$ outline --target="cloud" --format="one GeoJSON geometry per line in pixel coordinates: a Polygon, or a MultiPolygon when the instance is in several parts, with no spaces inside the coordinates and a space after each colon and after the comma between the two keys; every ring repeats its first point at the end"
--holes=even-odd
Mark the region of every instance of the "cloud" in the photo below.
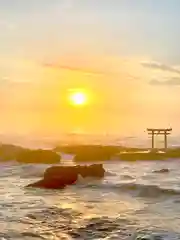
{"type": "Polygon", "coordinates": [[[158,70],[166,71],[174,73],[180,74],[180,70],[177,69],[170,65],[162,64],[164,63],[152,62],[142,62],[142,64],[141,62],[142,66],[153,69],[158,70]]]}
{"type": "Polygon", "coordinates": [[[103,75],[112,74],[111,72],[98,70],[91,68],[81,67],[68,65],[64,65],[51,63],[46,63],[42,65],[45,67],[46,67],[54,69],[64,70],[75,71],[80,72],[85,74],[94,75],[103,75]]]}
{"type": "Polygon", "coordinates": [[[179,77],[175,77],[164,81],[155,80],[155,79],[150,81],[151,86],[152,85],[161,86],[180,86],[180,77],[178,78],[179,77]]]}

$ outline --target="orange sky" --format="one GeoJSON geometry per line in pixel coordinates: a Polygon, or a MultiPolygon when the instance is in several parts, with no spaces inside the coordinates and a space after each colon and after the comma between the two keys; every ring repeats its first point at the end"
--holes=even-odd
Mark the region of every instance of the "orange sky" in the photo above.
{"type": "MultiPolygon", "coordinates": [[[[83,66],[86,58],[75,55],[73,61],[61,58],[55,65],[53,62],[51,67],[37,62],[22,60],[14,59],[18,67],[12,72],[14,81],[7,79],[2,83],[1,92],[1,112],[3,117],[1,119],[1,128],[6,129],[9,131],[46,133],[49,134],[58,132],[70,132],[79,129],[84,132],[97,133],[105,132],[114,133],[126,133],[140,131],[147,126],[158,126],[161,124],[164,126],[176,122],[175,115],[176,104],[179,100],[179,90],[172,88],[159,86],[159,87],[150,85],[151,78],[156,75],[162,77],[174,76],[177,74],[151,69],[147,69],[142,66],[140,59],[120,59],[102,56],[102,58],[93,56],[88,60],[88,66],[83,66]],[[68,95],[70,89],[81,89],[86,92],[90,100],[88,104],[80,108],[77,108],[68,103],[68,95]]],[[[13,59],[9,59],[8,66],[13,63],[13,59]]]]}
{"type": "Polygon", "coordinates": [[[180,100],[180,68],[178,52],[179,43],[178,38],[179,25],[177,25],[179,13],[175,11],[179,6],[171,8],[167,4],[154,2],[152,6],[133,1],[113,1],[110,5],[108,1],[64,1],[49,1],[45,0],[33,1],[21,1],[13,0],[13,6],[7,3],[0,3],[0,13],[2,17],[0,24],[1,45],[0,68],[0,108],[1,112],[0,125],[0,133],[22,133],[42,135],[58,135],[62,132],[72,132],[79,131],[87,133],[96,133],[137,134],[143,131],[147,127],[171,127],[180,132],[179,120],[180,114],[179,106],[180,100]],[[68,101],[69,89],[82,89],[89,95],[90,103],[80,108],[73,107],[68,101]],[[166,14],[171,9],[175,10],[166,14]]]}

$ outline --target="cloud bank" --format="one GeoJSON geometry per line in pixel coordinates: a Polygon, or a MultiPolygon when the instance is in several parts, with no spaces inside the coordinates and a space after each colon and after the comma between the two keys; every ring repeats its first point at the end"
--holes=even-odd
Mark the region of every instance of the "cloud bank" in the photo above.
{"type": "Polygon", "coordinates": [[[42,65],[45,67],[55,69],[64,70],[75,71],[80,72],[85,74],[96,75],[102,75],[109,74],[109,73],[105,71],[101,71],[94,69],[81,67],[68,65],[64,65],[51,63],[46,63],[42,65]]]}
{"type": "Polygon", "coordinates": [[[161,63],[155,62],[144,62],[140,63],[143,64],[141,65],[147,68],[156,69],[154,70],[168,71],[168,72],[180,74],[180,70],[177,69],[172,66],[161,63]]]}
{"type": "Polygon", "coordinates": [[[151,85],[160,86],[180,86],[180,76],[179,78],[177,77],[173,77],[175,78],[168,79],[164,81],[156,80],[155,79],[151,81],[150,82],[151,85]]]}

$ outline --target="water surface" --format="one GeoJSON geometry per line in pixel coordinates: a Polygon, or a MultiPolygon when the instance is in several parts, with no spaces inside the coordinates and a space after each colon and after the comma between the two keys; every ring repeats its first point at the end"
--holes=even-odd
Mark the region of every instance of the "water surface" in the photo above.
{"type": "Polygon", "coordinates": [[[21,165],[14,163],[2,164],[0,168],[0,174],[1,178],[0,185],[0,235],[1,239],[123,239],[136,239],[137,236],[145,236],[149,239],[180,239],[180,161],[176,160],[175,161],[133,162],[121,162],[105,163],[104,166],[107,172],[105,179],[101,181],[96,181],[91,179],[85,180],[80,179],[77,185],[69,187],[63,190],[28,189],[24,187],[28,184],[35,181],[41,177],[47,166],[41,165],[21,165]],[[153,171],[162,169],[169,169],[169,173],[158,173],[153,171]]]}

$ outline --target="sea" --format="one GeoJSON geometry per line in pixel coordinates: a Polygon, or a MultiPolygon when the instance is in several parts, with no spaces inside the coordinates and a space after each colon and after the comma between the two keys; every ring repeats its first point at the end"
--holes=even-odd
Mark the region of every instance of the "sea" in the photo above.
{"type": "MultiPolygon", "coordinates": [[[[66,188],[62,190],[53,190],[26,188],[26,185],[34,182],[42,177],[45,170],[49,165],[28,164],[22,165],[14,161],[0,164],[0,240],[8,240],[12,239],[27,240],[40,240],[45,239],[49,240],[70,239],[88,240],[89,239],[98,240],[102,239],[109,240],[117,239],[124,240],[175,240],[180,239],[180,160],[174,160],[170,159],[167,161],[152,161],[122,162],[119,161],[103,162],[106,173],[105,178],[101,180],[85,179],[79,178],[77,184],[66,188]],[[160,171],[163,169],[167,171],[160,171]]],[[[63,159],[61,165],[69,165],[73,164],[72,155],[61,154],[63,159]]]]}

